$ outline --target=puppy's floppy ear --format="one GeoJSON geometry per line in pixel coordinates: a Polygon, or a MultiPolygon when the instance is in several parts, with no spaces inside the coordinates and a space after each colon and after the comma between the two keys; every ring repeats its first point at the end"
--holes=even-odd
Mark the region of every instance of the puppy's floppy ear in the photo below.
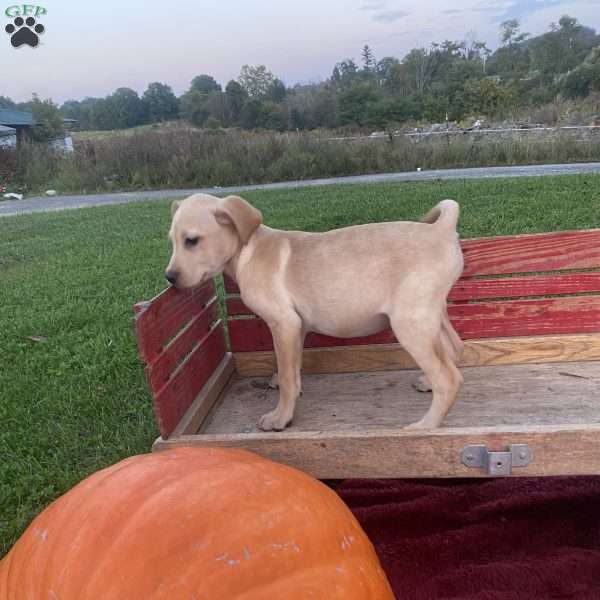
{"type": "Polygon", "coordinates": [[[237,232],[243,244],[246,244],[251,236],[257,228],[263,221],[261,212],[253,207],[248,202],[237,196],[228,196],[219,202],[215,211],[215,219],[220,225],[233,227],[237,232]]]}
{"type": "Polygon", "coordinates": [[[171,216],[172,218],[175,214],[181,203],[181,201],[173,201],[171,205],[171,216]]]}

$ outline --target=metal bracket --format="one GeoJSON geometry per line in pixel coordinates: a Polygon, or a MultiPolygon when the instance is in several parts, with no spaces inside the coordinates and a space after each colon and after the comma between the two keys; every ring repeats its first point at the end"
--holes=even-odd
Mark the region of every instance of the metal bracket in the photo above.
{"type": "Polygon", "coordinates": [[[506,451],[489,451],[485,445],[470,445],[465,447],[461,453],[461,461],[466,467],[482,468],[491,476],[506,476],[511,475],[512,467],[523,467],[529,465],[533,457],[532,451],[527,444],[511,444],[506,451]]]}

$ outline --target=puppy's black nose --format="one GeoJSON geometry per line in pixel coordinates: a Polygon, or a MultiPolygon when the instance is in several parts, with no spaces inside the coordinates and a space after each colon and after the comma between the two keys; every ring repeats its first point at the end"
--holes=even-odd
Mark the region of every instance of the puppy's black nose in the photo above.
{"type": "Polygon", "coordinates": [[[165,273],[165,277],[168,282],[173,285],[175,285],[178,277],[178,273],[174,271],[166,271],[165,273]]]}

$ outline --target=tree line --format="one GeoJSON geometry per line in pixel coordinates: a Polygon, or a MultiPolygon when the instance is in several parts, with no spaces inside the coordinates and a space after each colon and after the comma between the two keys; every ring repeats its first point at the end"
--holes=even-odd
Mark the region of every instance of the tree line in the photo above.
{"type": "MultiPolygon", "coordinates": [[[[131,88],[119,88],[107,97],[65,101],[60,108],[62,117],[76,119],[82,129],[121,129],[180,118],[202,128],[239,127],[246,129],[297,130],[346,126],[357,127],[386,128],[413,120],[436,122],[462,119],[470,115],[498,116],[511,109],[522,106],[537,106],[551,101],[558,95],[568,98],[583,97],[600,90],[600,37],[595,30],[579,23],[575,18],[565,15],[544,34],[534,37],[522,31],[518,20],[512,19],[501,23],[499,47],[493,52],[473,35],[468,35],[466,40],[434,43],[428,48],[414,48],[401,59],[390,56],[377,59],[369,45],[363,47],[360,60],[345,59],[335,65],[329,78],[321,83],[288,87],[264,66],[244,65],[237,80],[231,80],[223,88],[210,74],[201,74],[193,79],[188,90],[178,98],[166,83],[152,82],[141,96],[131,88]]],[[[25,107],[29,104],[16,105],[0,95],[0,106],[25,107]]],[[[39,99],[33,97],[33,106],[39,111],[39,99]]]]}

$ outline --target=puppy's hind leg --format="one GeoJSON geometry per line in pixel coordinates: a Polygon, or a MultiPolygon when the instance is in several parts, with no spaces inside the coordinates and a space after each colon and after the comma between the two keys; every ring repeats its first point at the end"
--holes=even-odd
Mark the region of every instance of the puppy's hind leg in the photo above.
{"type": "Polygon", "coordinates": [[[396,319],[392,317],[391,322],[392,328],[398,340],[402,345],[412,356],[430,383],[434,395],[429,409],[421,420],[408,426],[409,429],[415,429],[438,428],[455,402],[462,381],[462,377],[449,352],[446,344],[442,342],[442,328],[441,317],[436,320],[396,319]]]}
{"type": "MultiPolygon", "coordinates": [[[[463,342],[452,325],[447,312],[447,308],[445,308],[442,316],[441,341],[447,353],[452,359],[457,366],[460,361],[465,347],[463,342]]],[[[412,386],[419,392],[432,392],[432,387],[431,383],[425,374],[421,374],[412,386]]]]}

